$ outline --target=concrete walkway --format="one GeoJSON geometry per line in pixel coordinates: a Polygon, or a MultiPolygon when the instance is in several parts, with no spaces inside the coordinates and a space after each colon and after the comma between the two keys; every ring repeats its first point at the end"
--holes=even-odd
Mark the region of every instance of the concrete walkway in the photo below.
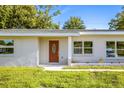
{"type": "Polygon", "coordinates": [[[55,70],[56,71],[61,70],[66,66],[68,65],[40,65],[46,70],[54,71],[55,70]]]}
{"type": "Polygon", "coordinates": [[[124,70],[122,69],[44,69],[47,71],[83,71],[96,72],[108,72],[106,71],[111,72],[109,71],[114,72],[124,72],[124,70]]]}
{"type": "Polygon", "coordinates": [[[41,65],[41,67],[43,67],[45,71],[84,71],[97,72],[103,72],[107,71],[118,72],[124,72],[124,69],[62,69],[66,66],[68,65],[41,65]]]}

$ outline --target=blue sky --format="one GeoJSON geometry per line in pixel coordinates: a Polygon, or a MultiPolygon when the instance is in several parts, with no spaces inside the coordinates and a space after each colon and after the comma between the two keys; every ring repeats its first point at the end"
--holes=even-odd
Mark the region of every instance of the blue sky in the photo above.
{"type": "Polygon", "coordinates": [[[60,22],[61,28],[62,26],[67,19],[69,19],[70,16],[76,16],[81,17],[81,18],[84,22],[86,26],[86,29],[107,29],[109,28],[108,23],[108,21],[109,23],[111,19],[115,17],[115,15],[121,11],[122,10],[122,6],[114,5],[93,5],[95,6],[91,5],[68,5],[64,6],[65,5],[57,7],[61,10],[61,15],[57,16],[52,20],[56,23],[60,22]]]}

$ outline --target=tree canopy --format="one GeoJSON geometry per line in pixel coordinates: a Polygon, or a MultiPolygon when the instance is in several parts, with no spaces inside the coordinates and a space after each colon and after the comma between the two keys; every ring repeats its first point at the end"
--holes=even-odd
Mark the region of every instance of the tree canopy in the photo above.
{"type": "Polygon", "coordinates": [[[62,13],[59,11],[61,10],[57,10],[56,7],[58,6],[45,5],[47,6],[39,6],[38,10],[37,8],[38,11],[37,16],[37,20],[38,18],[36,25],[37,28],[48,29],[59,29],[59,24],[53,23],[52,18],[53,20],[53,17],[57,16],[62,13]]]}
{"type": "Polygon", "coordinates": [[[85,29],[85,26],[83,20],[82,21],[80,17],[71,16],[73,17],[69,17],[71,18],[65,22],[63,28],[64,29],[85,29]]]}
{"type": "Polygon", "coordinates": [[[121,12],[116,15],[115,18],[111,19],[111,21],[109,23],[109,29],[114,30],[124,30],[124,7],[123,7],[121,12]]]}
{"type": "Polygon", "coordinates": [[[12,28],[10,29],[15,28],[35,28],[50,29],[59,29],[59,25],[55,23],[53,23],[52,18],[60,14],[60,11],[57,9],[55,8],[58,6],[51,6],[47,5],[43,6],[37,6],[21,5],[15,5],[11,6],[1,5],[0,8],[0,28],[3,29],[12,28]]]}

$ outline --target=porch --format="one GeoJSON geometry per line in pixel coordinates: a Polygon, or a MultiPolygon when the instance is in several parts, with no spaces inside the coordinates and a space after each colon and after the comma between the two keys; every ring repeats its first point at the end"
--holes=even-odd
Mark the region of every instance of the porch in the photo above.
{"type": "Polygon", "coordinates": [[[72,60],[72,37],[70,36],[58,36],[60,37],[55,36],[57,37],[49,36],[50,37],[46,36],[44,37],[39,37],[38,40],[39,44],[39,48],[37,49],[39,49],[39,53],[37,54],[39,54],[38,59],[39,57],[39,61],[38,65],[54,65],[52,66],[59,65],[70,65],[72,60]]]}

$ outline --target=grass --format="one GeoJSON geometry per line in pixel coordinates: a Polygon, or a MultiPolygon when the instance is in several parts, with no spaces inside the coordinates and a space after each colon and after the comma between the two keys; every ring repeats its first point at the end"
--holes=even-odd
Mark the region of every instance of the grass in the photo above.
{"type": "Polygon", "coordinates": [[[124,88],[124,72],[68,72],[50,71],[44,71],[40,68],[24,67],[25,68],[19,67],[13,67],[15,68],[9,67],[0,68],[0,87],[3,88],[36,88],[40,87],[53,88],[124,88]]]}
{"type": "Polygon", "coordinates": [[[65,69],[124,69],[124,66],[67,66],[65,67],[63,68],[65,69]]]}

